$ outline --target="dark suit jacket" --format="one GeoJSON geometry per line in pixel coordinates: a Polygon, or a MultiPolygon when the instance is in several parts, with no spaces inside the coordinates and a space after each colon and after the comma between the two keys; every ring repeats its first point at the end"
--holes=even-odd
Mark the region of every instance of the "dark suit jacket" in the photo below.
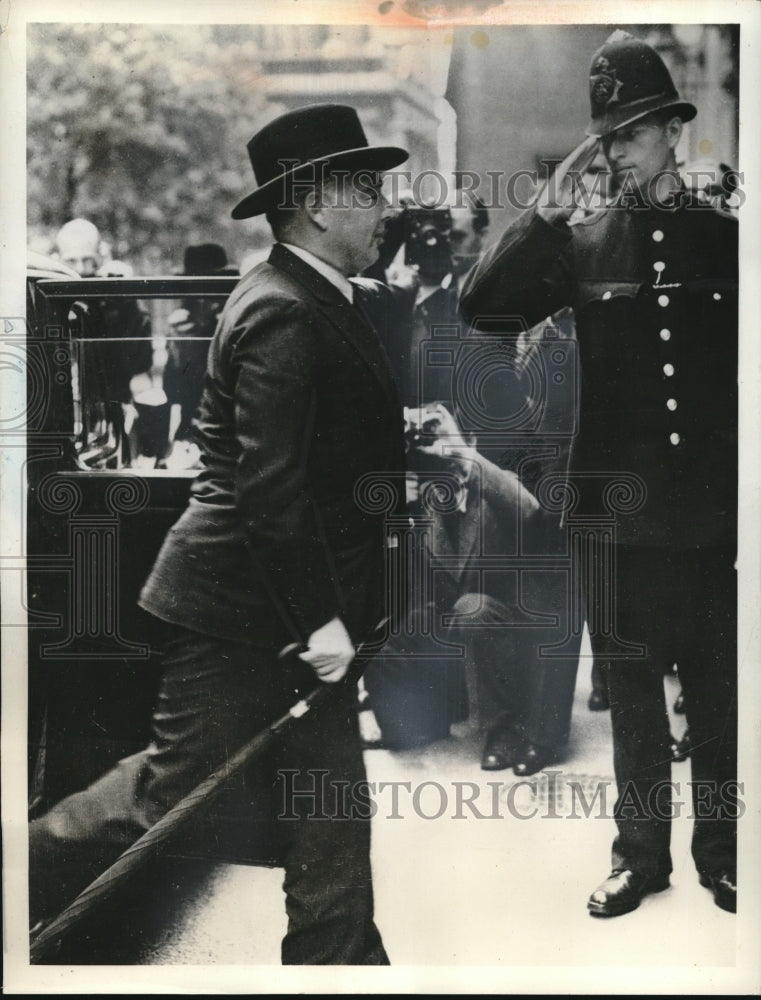
{"type": "MultiPolygon", "coordinates": [[[[603,518],[617,507],[617,540],[633,544],[690,547],[701,545],[734,546],[736,531],[737,455],[737,219],[687,199],[674,209],[612,207],[591,225],[550,225],[531,210],[518,219],[467,277],[460,304],[467,319],[479,326],[493,325],[493,317],[522,315],[529,327],[568,305],[574,308],[582,380],[579,430],[572,455],[572,471],[582,499],[577,512],[603,518]],[[611,487],[618,473],[632,474],[635,493],[644,484],[642,503],[611,487]]],[[[552,377],[551,351],[545,375],[548,388],[552,377]]]]}
{"type": "Polygon", "coordinates": [[[530,549],[529,536],[540,529],[541,514],[534,496],[522,485],[516,473],[502,469],[479,454],[470,471],[465,509],[448,510],[444,513],[426,510],[425,502],[418,520],[429,525],[431,565],[437,572],[432,586],[437,606],[443,613],[451,611],[457,599],[467,593],[483,593],[511,607],[517,602],[516,573],[510,559],[530,549]]]}
{"type": "Polygon", "coordinates": [[[141,597],[140,605],[160,618],[211,635],[269,644],[304,638],[336,615],[342,618],[355,642],[363,640],[385,613],[384,522],[387,504],[375,508],[355,495],[363,475],[397,473],[403,468],[401,405],[388,362],[374,329],[334,286],[287,249],[276,244],[268,260],[250,271],[233,290],[211,345],[207,378],[196,427],[204,468],[194,484],[188,509],[169,533],[141,597]]]}

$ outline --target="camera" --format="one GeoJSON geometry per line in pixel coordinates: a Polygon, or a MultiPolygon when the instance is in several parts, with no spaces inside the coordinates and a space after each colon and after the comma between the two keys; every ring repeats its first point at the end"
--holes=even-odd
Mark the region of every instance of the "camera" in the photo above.
{"type": "Polygon", "coordinates": [[[449,238],[452,227],[451,211],[447,208],[407,208],[403,215],[405,223],[404,238],[406,264],[428,270],[440,270],[446,274],[452,267],[451,243],[449,238]]]}
{"type": "Polygon", "coordinates": [[[445,207],[435,208],[405,207],[401,213],[386,220],[380,258],[384,267],[389,265],[400,248],[404,245],[404,259],[407,266],[416,267],[425,273],[438,274],[442,277],[453,268],[452,249],[450,239],[452,220],[450,209],[445,207]]]}
{"type": "Polygon", "coordinates": [[[416,473],[433,475],[440,474],[442,470],[441,459],[419,450],[423,448],[430,447],[436,440],[441,417],[436,404],[429,404],[418,408],[404,408],[404,440],[408,468],[416,473]]]}
{"type": "Polygon", "coordinates": [[[436,437],[436,429],[440,421],[440,417],[436,410],[435,406],[430,405],[417,408],[404,407],[404,430],[405,452],[408,453],[418,447],[426,447],[432,445],[436,437]]]}

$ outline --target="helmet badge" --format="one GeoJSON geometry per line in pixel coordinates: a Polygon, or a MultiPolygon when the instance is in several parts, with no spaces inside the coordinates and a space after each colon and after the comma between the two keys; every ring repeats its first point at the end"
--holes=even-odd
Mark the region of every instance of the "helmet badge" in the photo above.
{"type": "Polygon", "coordinates": [[[601,108],[619,102],[619,92],[624,82],[618,79],[615,68],[611,68],[609,60],[602,55],[594,63],[590,77],[590,89],[592,101],[596,108],[601,108]]]}

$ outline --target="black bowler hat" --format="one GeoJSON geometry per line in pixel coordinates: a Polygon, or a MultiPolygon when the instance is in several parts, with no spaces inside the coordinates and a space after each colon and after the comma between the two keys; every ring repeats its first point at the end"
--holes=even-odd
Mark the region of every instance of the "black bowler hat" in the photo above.
{"type": "Polygon", "coordinates": [[[229,273],[235,273],[235,269],[229,267],[226,252],[221,245],[214,243],[207,243],[196,245],[191,245],[186,248],[184,254],[184,261],[183,274],[195,276],[214,274],[218,272],[229,273]]]}
{"type": "Polygon", "coordinates": [[[591,121],[586,131],[591,136],[604,136],[652,112],[668,108],[685,122],[693,119],[698,112],[694,105],[680,98],[667,67],[657,52],[648,44],[621,30],[615,30],[593,56],[590,72],[591,121]]]}
{"type": "Polygon", "coordinates": [[[406,160],[409,154],[402,148],[390,146],[370,146],[355,109],[346,105],[320,104],[300,108],[282,115],[270,122],[252,137],[247,147],[258,188],[236,205],[231,214],[234,219],[244,219],[261,214],[284,200],[287,182],[297,177],[315,177],[315,167],[329,164],[348,169],[388,170],[406,160]]]}

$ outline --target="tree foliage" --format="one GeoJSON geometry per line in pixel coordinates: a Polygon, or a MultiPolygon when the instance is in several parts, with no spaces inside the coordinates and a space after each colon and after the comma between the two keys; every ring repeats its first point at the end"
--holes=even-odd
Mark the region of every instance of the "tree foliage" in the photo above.
{"type": "Polygon", "coordinates": [[[230,208],[255,185],[244,145],[261,122],[265,99],[259,68],[262,52],[256,29],[234,26],[197,25],[156,27],[145,25],[38,24],[30,26],[28,41],[28,212],[31,236],[51,238],[66,219],[81,215],[93,221],[112,244],[114,256],[130,259],[144,274],[178,268],[188,243],[214,241],[224,244],[233,261],[258,242],[256,228],[231,221],[230,208]]]}

